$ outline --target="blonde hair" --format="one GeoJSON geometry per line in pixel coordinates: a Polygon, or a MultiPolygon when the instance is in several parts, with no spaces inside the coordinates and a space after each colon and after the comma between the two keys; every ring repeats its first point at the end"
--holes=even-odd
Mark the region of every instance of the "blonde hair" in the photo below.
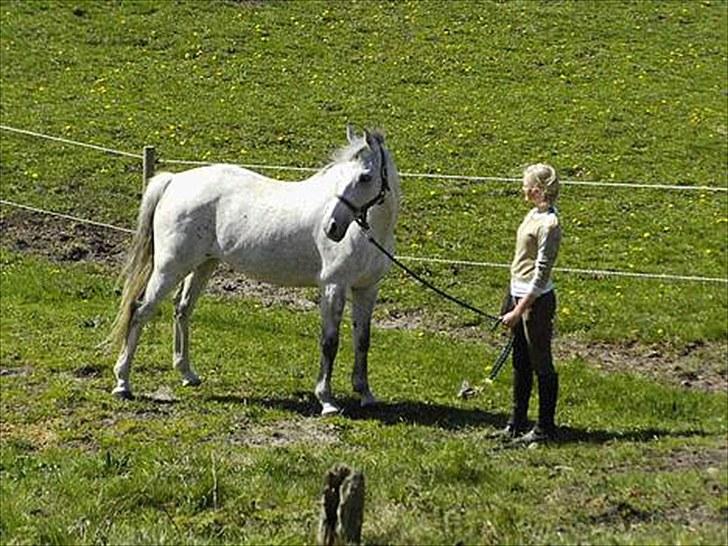
{"type": "Polygon", "coordinates": [[[541,189],[546,200],[550,203],[555,202],[558,197],[560,189],[560,183],[558,175],[554,167],[547,164],[539,163],[528,166],[524,171],[523,180],[530,186],[537,187],[541,189]]]}

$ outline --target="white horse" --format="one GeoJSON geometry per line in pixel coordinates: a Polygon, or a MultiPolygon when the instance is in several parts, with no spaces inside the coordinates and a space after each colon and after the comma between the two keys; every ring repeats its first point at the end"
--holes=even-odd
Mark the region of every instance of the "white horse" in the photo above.
{"type": "Polygon", "coordinates": [[[279,285],[321,287],[320,369],[315,391],[324,415],[340,411],[332,399],[331,378],[339,340],[339,327],[348,292],[351,296],[355,358],[352,376],[353,390],[360,395],[362,407],[377,402],[368,385],[367,356],[370,343],[370,323],[380,281],[392,263],[369,242],[360,227],[348,229],[355,218],[369,224],[372,236],[392,253],[400,196],[399,175],[381,134],[374,132],[358,136],[347,127],[348,145],[334,155],[334,161],[307,180],[296,182],[277,181],[232,165],[212,165],[175,174],[161,173],[150,181],[140,205],[137,229],[123,274],[125,279],[120,307],[110,338],[121,350],[114,368],[117,383],[112,393],[119,398],[131,398],[130,369],[143,325],[149,320],[159,302],[180,284],[175,300],[173,365],[181,374],[183,385],[195,386],[201,383],[189,360],[189,318],[197,299],[218,263],[223,261],[250,276],[279,285]]]}

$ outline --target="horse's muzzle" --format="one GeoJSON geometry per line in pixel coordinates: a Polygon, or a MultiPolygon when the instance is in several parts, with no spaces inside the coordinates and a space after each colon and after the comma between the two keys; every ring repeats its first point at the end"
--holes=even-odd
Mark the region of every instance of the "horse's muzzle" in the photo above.
{"type": "Polygon", "coordinates": [[[338,243],[343,239],[346,233],[346,227],[340,224],[333,218],[331,218],[327,225],[324,227],[324,231],[327,237],[331,240],[338,243]]]}

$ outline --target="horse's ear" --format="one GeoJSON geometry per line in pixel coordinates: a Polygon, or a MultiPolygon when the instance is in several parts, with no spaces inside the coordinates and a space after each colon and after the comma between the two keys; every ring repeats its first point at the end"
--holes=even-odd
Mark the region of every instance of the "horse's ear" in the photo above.
{"type": "Polygon", "coordinates": [[[380,144],[378,139],[376,138],[376,134],[371,133],[370,131],[365,129],[364,134],[365,139],[368,147],[373,150],[380,144]]]}
{"type": "Polygon", "coordinates": [[[356,134],[355,129],[352,125],[347,123],[346,131],[347,133],[347,139],[350,144],[354,142],[354,141],[357,137],[356,134]]]}

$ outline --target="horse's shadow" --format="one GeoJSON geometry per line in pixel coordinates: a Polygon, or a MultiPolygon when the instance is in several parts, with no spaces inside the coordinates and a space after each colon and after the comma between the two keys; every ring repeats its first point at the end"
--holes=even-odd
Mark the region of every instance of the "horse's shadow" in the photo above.
{"type": "MultiPolygon", "coordinates": [[[[348,397],[337,400],[342,407],[341,415],[353,420],[374,420],[386,425],[407,424],[426,426],[453,431],[469,428],[486,428],[500,429],[506,426],[509,416],[505,413],[494,413],[475,408],[463,408],[434,403],[418,401],[380,402],[374,407],[360,408],[358,399],[348,397]]],[[[552,443],[559,444],[579,443],[602,444],[614,441],[641,442],[651,441],[663,437],[682,437],[705,436],[705,432],[700,430],[673,431],[655,428],[626,431],[612,431],[564,426],[558,428],[558,438],[552,443]]],[[[317,417],[320,413],[320,404],[310,393],[298,392],[288,397],[274,397],[248,398],[234,395],[210,396],[209,400],[217,402],[246,404],[287,411],[306,417],[317,417]]]]}

